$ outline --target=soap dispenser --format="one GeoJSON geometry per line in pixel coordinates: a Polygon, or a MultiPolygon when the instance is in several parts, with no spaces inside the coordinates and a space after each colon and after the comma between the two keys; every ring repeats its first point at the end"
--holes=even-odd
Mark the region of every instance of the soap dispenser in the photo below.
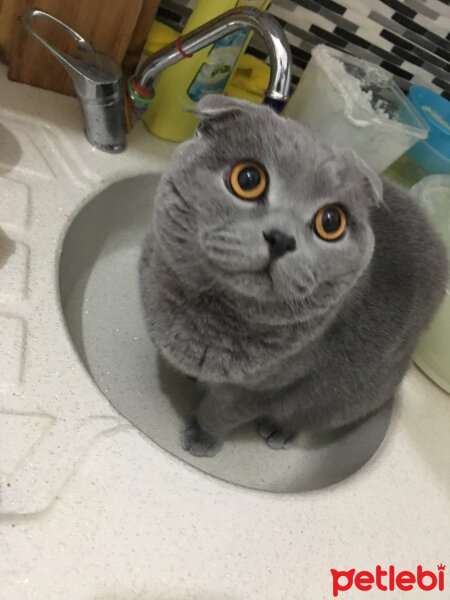
{"type": "MultiPolygon", "coordinates": [[[[250,35],[247,30],[238,30],[224,37],[205,49],[168,68],[162,73],[155,86],[155,98],[143,120],[150,131],[163,139],[180,142],[191,136],[198,122],[197,117],[185,110],[193,107],[202,96],[209,93],[222,93],[237,65],[239,57],[245,50],[250,35]]],[[[262,10],[268,7],[270,0],[199,0],[182,33],[187,33],[216,17],[231,9],[243,6],[257,8],[262,10]]]]}

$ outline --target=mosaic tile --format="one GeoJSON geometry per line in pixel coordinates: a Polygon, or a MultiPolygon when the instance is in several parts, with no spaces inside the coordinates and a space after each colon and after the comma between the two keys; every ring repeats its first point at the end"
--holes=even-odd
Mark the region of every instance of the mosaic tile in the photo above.
{"type": "MultiPolygon", "coordinates": [[[[367,0],[274,0],[268,10],[278,18],[288,34],[295,36],[290,38],[295,64],[295,70],[304,67],[306,58],[302,52],[309,52],[308,44],[324,43],[342,49],[362,58],[372,58],[376,63],[385,62],[406,91],[411,82],[424,81],[430,83],[431,87],[444,94],[448,87],[444,73],[450,71],[450,6],[448,0],[367,0]]],[[[181,31],[189,12],[195,7],[195,0],[162,0],[159,12],[159,19],[181,31]]],[[[262,46],[259,42],[252,52],[255,56],[268,57],[262,46]]]]}

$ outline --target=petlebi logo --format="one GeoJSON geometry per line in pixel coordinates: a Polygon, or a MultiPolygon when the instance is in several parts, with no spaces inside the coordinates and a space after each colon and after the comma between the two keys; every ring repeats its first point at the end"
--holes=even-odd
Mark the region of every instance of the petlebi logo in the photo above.
{"type": "Polygon", "coordinates": [[[395,567],[391,565],[385,570],[379,565],[377,565],[374,573],[370,571],[364,571],[356,572],[355,568],[347,571],[339,571],[331,568],[332,582],[332,591],[334,597],[338,597],[341,593],[346,592],[353,587],[360,591],[368,591],[374,588],[385,592],[420,590],[425,591],[429,591],[433,590],[444,591],[445,583],[445,571],[446,565],[438,564],[436,571],[426,570],[419,564],[415,571],[397,571],[395,567]]]}

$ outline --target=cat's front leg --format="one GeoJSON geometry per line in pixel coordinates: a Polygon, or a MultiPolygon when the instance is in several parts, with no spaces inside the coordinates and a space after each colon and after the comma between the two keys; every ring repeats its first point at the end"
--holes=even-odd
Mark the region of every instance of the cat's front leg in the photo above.
{"type": "Polygon", "coordinates": [[[182,432],[181,441],[183,449],[195,456],[213,456],[218,452],[230,431],[242,424],[253,420],[261,415],[262,411],[261,403],[244,390],[234,386],[220,385],[208,386],[207,393],[194,418],[182,432]]]}
{"type": "Polygon", "coordinates": [[[182,446],[184,450],[190,452],[193,456],[206,457],[214,456],[223,445],[224,437],[225,436],[209,432],[202,428],[198,422],[197,418],[194,418],[182,432],[181,440],[182,446]]]}
{"type": "Polygon", "coordinates": [[[298,435],[299,429],[293,425],[279,423],[272,418],[264,417],[258,421],[258,427],[259,433],[263,439],[265,439],[269,446],[274,449],[285,449],[291,447],[298,435]]]}
{"type": "Polygon", "coordinates": [[[265,413],[258,421],[258,429],[261,436],[272,449],[281,449],[290,448],[297,437],[302,427],[302,419],[298,411],[299,399],[302,396],[301,391],[297,385],[290,386],[290,388],[274,393],[265,413]]]}

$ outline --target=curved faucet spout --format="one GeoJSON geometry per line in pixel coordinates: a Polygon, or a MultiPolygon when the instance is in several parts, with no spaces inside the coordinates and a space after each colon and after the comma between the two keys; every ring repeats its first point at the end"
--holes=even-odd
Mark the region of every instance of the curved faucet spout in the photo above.
{"type": "Polygon", "coordinates": [[[287,102],[289,95],[291,80],[291,55],[290,48],[282,28],[275,18],[257,9],[242,7],[228,11],[178,39],[148,58],[137,73],[135,79],[141,88],[146,89],[151,87],[156,77],[161,71],[185,58],[189,57],[210,44],[239,29],[250,29],[259,33],[265,41],[268,50],[271,70],[269,85],[265,93],[266,98],[276,101],[287,102]]]}

